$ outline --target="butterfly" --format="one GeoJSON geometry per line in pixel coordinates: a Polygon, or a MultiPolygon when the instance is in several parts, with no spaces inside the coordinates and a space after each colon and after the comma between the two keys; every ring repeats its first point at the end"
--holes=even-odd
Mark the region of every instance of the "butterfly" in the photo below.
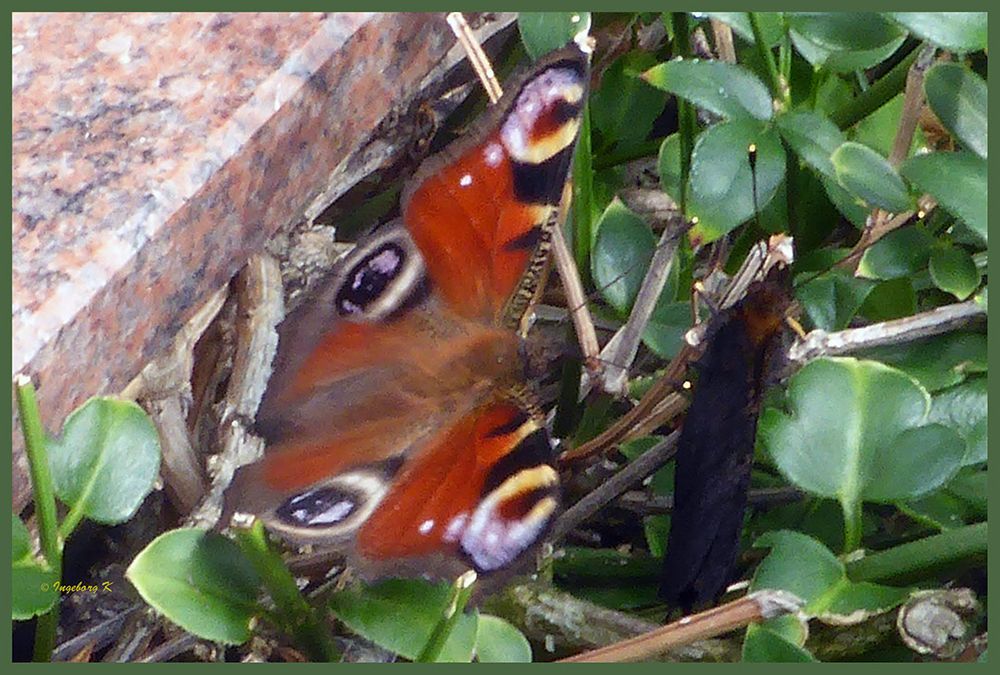
{"type": "Polygon", "coordinates": [[[226,493],[223,522],[235,511],[253,514],[287,541],[345,551],[364,576],[452,577],[472,567],[481,575],[513,567],[539,542],[559,509],[559,484],[551,441],[525,376],[525,360],[517,328],[529,306],[545,264],[552,227],[557,227],[589,82],[589,55],[573,43],[545,56],[507,86],[505,96],[473,124],[464,136],[422,164],[402,192],[400,218],[374,230],[333,267],[318,289],[279,326],[279,348],[255,426],[268,445],[263,460],[239,469],[226,493]]]}

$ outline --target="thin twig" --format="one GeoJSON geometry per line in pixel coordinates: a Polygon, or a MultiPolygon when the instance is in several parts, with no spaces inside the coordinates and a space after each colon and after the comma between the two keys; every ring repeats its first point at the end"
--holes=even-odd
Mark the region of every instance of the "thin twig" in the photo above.
{"type": "Polygon", "coordinates": [[[933,45],[927,44],[922,49],[907,74],[903,106],[897,131],[889,158],[890,165],[898,168],[908,153],[924,102],[923,85],[925,74],[933,62],[936,49],[933,45]]]}
{"type": "Polygon", "coordinates": [[[682,619],[639,636],[621,642],[564,659],[560,662],[632,662],[650,658],[662,653],[693,642],[720,635],[748,625],[799,611],[804,604],[802,600],[786,591],[774,590],[761,590],[739,599],[682,619]]]}
{"type": "Polygon", "coordinates": [[[674,454],[680,431],[675,431],[631,462],[627,466],[584,497],[561,515],[554,525],[551,539],[559,540],[598,511],[608,503],[619,496],[632,486],[654,472],[666,463],[674,454]]]}
{"type": "Polygon", "coordinates": [[[968,323],[978,317],[986,315],[986,310],[975,299],[940,307],[908,317],[879,323],[868,326],[831,333],[820,330],[812,330],[806,337],[795,342],[789,352],[789,360],[800,365],[820,356],[833,356],[869,348],[907,342],[951,331],[968,323]]]}
{"type": "MultiPolygon", "coordinates": [[[[674,500],[672,495],[652,496],[642,492],[632,491],[622,495],[617,502],[619,506],[642,515],[648,515],[667,514],[672,512],[674,500]]],[[[766,506],[771,506],[796,502],[806,494],[797,488],[790,486],[776,488],[764,488],[752,490],[748,493],[748,504],[755,507],[766,506]]]]}
{"type": "Polygon", "coordinates": [[[736,63],[736,57],[731,26],[717,19],[710,20],[715,41],[718,60],[729,63],[736,63]]]}

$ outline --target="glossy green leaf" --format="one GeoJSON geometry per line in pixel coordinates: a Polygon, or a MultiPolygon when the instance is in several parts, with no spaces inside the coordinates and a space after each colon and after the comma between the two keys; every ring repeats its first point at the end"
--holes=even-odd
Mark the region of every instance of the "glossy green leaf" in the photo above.
{"type": "Polygon", "coordinates": [[[894,24],[874,13],[833,12],[829,13],[791,13],[787,15],[792,41],[797,51],[816,68],[823,68],[836,72],[849,72],[874,66],[889,57],[904,41],[905,33],[894,24]]]}
{"type": "Polygon", "coordinates": [[[953,332],[922,340],[865,350],[864,357],[882,361],[905,372],[919,381],[928,391],[935,392],[958,384],[966,379],[969,374],[987,372],[987,342],[985,334],[964,332],[953,332]]]}
{"type": "Polygon", "coordinates": [[[963,66],[952,63],[938,63],[927,72],[924,82],[924,88],[928,104],[946,129],[960,141],[965,148],[986,160],[988,149],[988,96],[986,82],[974,72],[963,66]]]}
{"type": "MultiPolygon", "coordinates": [[[[708,16],[728,24],[739,37],[751,44],[756,44],[748,14],[744,12],[707,12],[708,16]]],[[[783,16],[777,12],[759,12],[757,17],[761,32],[768,47],[774,47],[782,37],[784,33],[783,16]]]]}
{"type": "MultiPolygon", "coordinates": [[[[851,140],[866,146],[884,157],[890,157],[903,110],[904,96],[901,92],[859,121],[852,129],[851,140]]],[[[910,156],[922,150],[926,145],[926,140],[919,125],[914,131],[912,140],[905,156],[910,156]]]]}
{"type": "Polygon", "coordinates": [[[989,489],[988,471],[984,468],[980,470],[962,470],[948,485],[945,491],[963,501],[969,508],[970,518],[985,519],[988,511],[989,489]]]}
{"type": "Polygon", "coordinates": [[[817,660],[806,649],[790,642],[777,633],[761,625],[751,624],[747,629],[742,650],[742,662],[770,663],[813,662],[817,660]]]}
{"type": "Polygon", "coordinates": [[[939,490],[922,498],[899,503],[898,506],[902,512],[915,520],[933,528],[943,531],[959,528],[968,524],[967,516],[969,509],[964,502],[946,490],[939,490]]]}
{"type": "Polygon", "coordinates": [[[231,644],[242,644],[250,637],[252,622],[261,609],[256,601],[261,587],[260,577],[234,542],[218,534],[195,529],[178,529],[166,532],[155,539],[137,555],[126,572],[126,576],[148,604],[187,631],[205,639],[231,644]]]}
{"type": "Polygon", "coordinates": [[[647,223],[616,198],[603,213],[597,224],[597,236],[592,253],[592,277],[603,298],[622,316],[626,316],[632,307],[656,246],[656,239],[647,223]]]}
{"type": "Polygon", "coordinates": [[[892,231],[867,249],[860,260],[857,271],[859,276],[870,279],[886,280],[909,276],[926,269],[935,240],[924,227],[919,226],[900,228],[892,231]]]}
{"type": "Polygon", "coordinates": [[[842,330],[847,327],[874,286],[872,282],[857,278],[843,270],[833,270],[796,289],[796,295],[813,325],[817,328],[828,331],[842,330]]]}
{"type": "Polygon", "coordinates": [[[987,183],[987,161],[969,152],[934,152],[929,154],[912,157],[903,164],[900,171],[903,177],[935,198],[941,207],[962,220],[986,240],[988,236],[987,205],[988,188],[987,183]]]}
{"type": "Polygon", "coordinates": [[[589,12],[520,12],[518,16],[517,22],[522,41],[529,55],[535,59],[549,52],[564,46],[573,39],[575,35],[585,29],[589,29],[591,18],[589,12]]]}
{"type": "Polygon", "coordinates": [[[679,133],[674,133],[667,137],[661,145],[657,162],[661,188],[676,203],[680,203],[681,193],[680,189],[681,183],[680,174],[681,170],[680,157],[681,149],[679,133]]]}
{"type": "Polygon", "coordinates": [[[969,52],[985,49],[987,45],[987,12],[893,12],[888,15],[918,37],[925,39],[947,50],[961,52],[969,52]]]}
{"type": "Polygon", "coordinates": [[[977,289],[981,280],[981,276],[970,254],[961,248],[953,247],[935,247],[931,254],[929,268],[931,278],[937,288],[953,295],[959,300],[965,300],[977,289]]]}
{"type": "Polygon", "coordinates": [[[660,302],[655,308],[642,336],[643,343],[658,356],[666,360],[672,359],[680,350],[683,346],[683,336],[690,328],[692,323],[690,303],[684,302],[664,303],[660,302]]]}
{"type": "MultiPolygon", "coordinates": [[[[448,605],[451,589],[449,584],[432,585],[420,580],[392,579],[372,586],[350,588],[334,593],[330,600],[331,609],[349,629],[371,641],[410,660],[416,659],[427,643],[448,605]]],[[[476,643],[478,612],[465,613],[458,621],[448,638],[437,660],[441,662],[470,662],[476,643]]]]}
{"type": "Polygon", "coordinates": [[[689,187],[688,212],[699,219],[688,234],[692,242],[708,243],[722,236],[753,216],[756,207],[763,210],[774,196],[784,177],[785,169],[785,153],[776,130],[755,120],[743,119],[716,124],[702,133],[693,147],[689,187]],[[751,144],[756,146],[755,183],[752,177],[747,151],[751,144]],[[757,200],[753,198],[755,184],[757,200]]]}
{"type": "Polygon", "coordinates": [[[869,211],[863,202],[849,193],[835,180],[823,178],[822,183],[828,197],[839,213],[860,230],[865,227],[869,211]]]}
{"type": "Polygon", "coordinates": [[[777,126],[782,137],[792,148],[804,162],[823,175],[831,179],[836,179],[836,172],[830,157],[846,140],[844,134],[823,114],[812,111],[794,111],[780,116],[777,120],[777,126]]]}
{"type": "Polygon", "coordinates": [[[653,87],[640,75],[655,62],[651,54],[643,52],[632,52],[618,59],[605,71],[599,88],[590,96],[590,108],[592,125],[603,137],[605,144],[633,141],[645,141],[650,135],[654,122],[662,112],[667,96],[664,92],[653,87]]]}
{"type": "Polygon", "coordinates": [[[809,363],[789,380],[786,411],[768,407],[762,413],[757,437],[783,475],[794,484],[814,494],[839,500],[847,515],[859,513],[861,501],[885,502],[918,497],[944,484],[958,469],[965,451],[964,440],[945,426],[927,423],[930,401],[928,393],[906,374],[877,362],[848,358],[820,359],[809,363]]]}
{"type": "Polygon", "coordinates": [[[59,581],[59,575],[46,564],[36,559],[31,553],[31,538],[26,526],[17,516],[12,514],[12,555],[11,598],[12,620],[26,620],[46,612],[54,605],[60,594],[55,588],[55,584],[59,581]]]}
{"type": "Polygon", "coordinates": [[[528,663],[532,661],[532,654],[530,644],[524,635],[514,626],[504,619],[483,613],[479,618],[477,628],[476,649],[476,657],[479,662],[508,663],[528,663]]]}
{"type": "Polygon", "coordinates": [[[905,600],[910,593],[909,589],[884,586],[865,582],[855,583],[848,580],[844,564],[817,540],[798,532],[783,530],[766,533],[754,543],[755,548],[770,547],[771,551],[758,567],[751,583],[751,590],[770,588],[787,590],[805,601],[804,614],[842,625],[861,622],[874,615],[890,610],[905,600]]]}
{"type": "Polygon", "coordinates": [[[860,309],[859,313],[871,322],[879,322],[892,320],[910,316],[916,312],[917,302],[917,296],[911,279],[903,277],[889,280],[878,283],[870,291],[860,309]]]}
{"type": "Polygon", "coordinates": [[[987,377],[974,377],[956,386],[942,391],[933,397],[929,420],[949,426],[962,436],[966,442],[966,451],[963,461],[965,465],[978,464],[987,461],[987,377]]]}
{"type": "Polygon", "coordinates": [[[145,412],[133,402],[108,398],[92,398],[67,417],[61,437],[49,440],[49,458],[55,491],[60,500],[97,522],[115,524],[123,522],[133,515],[152,488],[159,470],[160,450],[157,430],[145,412]]]}
{"type": "Polygon", "coordinates": [[[880,207],[892,213],[898,213],[911,208],[914,202],[903,181],[885,158],[866,146],[851,141],[840,146],[831,157],[836,173],[838,181],[846,190],[872,207],[880,207]]]}
{"type": "Polygon", "coordinates": [[[654,86],[688,100],[700,107],[730,119],[753,118],[764,121],[769,120],[773,113],[772,101],[767,88],[758,77],[741,66],[718,61],[704,61],[695,59],[669,61],[649,69],[644,75],[644,79],[654,86]]]}
{"type": "Polygon", "coordinates": [[[803,13],[788,13],[786,17],[791,28],[823,48],[833,51],[861,51],[879,48],[899,38],[902,32],[896,25],[874,12],[823,12],[803,13]]]}

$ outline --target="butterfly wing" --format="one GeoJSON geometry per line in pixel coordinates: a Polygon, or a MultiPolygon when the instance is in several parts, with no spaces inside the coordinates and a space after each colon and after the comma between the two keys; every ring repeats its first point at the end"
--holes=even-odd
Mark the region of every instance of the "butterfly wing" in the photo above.
{"type": "Polygon", "coordinates": [[[239,470],[226,497],[226,510],[252,512],[292,541],[338,545],[378,568],[426,573],[428,563],[455,563],[487,572],[508,566],[538,539],[556,509],[557,480],[548,436],[524,392],[519,340],[508,328],[518,321],[535,286],[567,178],[587,81],[587,56],[574,46],[545,57],[509,88],[507,96],[461,140],[424,164],[404,191],[401,220],[375,231],[338,264],[317,294],[288,317],[279,330],[279,351],[257,424],[269,447],[263,461],[239,470]]]}
{"type": "Polygon", "coordinates": [[[547,56],[509,86],[505,97],[461,140],[423,165],[402,197],[403,219],[424,257],[429,279],[446,303],[461,315],[514,325],[533,291],[567,180],[580,123],[588,79],[588,58],[572,45],[547,56]]]}

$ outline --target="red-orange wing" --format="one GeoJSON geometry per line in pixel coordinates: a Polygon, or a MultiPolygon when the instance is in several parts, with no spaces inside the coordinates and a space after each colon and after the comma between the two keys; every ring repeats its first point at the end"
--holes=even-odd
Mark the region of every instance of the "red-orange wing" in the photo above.
{"type": "Polygon", "coordinates": [[[432,284],[452,310],[467,317],[504,323],[509,317],[509,301],[521,290],[533,291],[533,262],[544,256],[547,239],[557,214],[570,168],[589,76],[587,56],[574,45],[548,55],[512,84],[501,101],[462,139],[423,165],[402,196],[403,221],[423,255],[432,284]]]}
{"type": "Polygon", "coordinates": [[[364,560],[379,562],[390,560],[405,567],[408,561],[419,561],[441,556],[460,559],[481,572],[492,572],[509,564],[539,539],[557,509],[558,476],[551,464],[552,453],[547,434],[539,422],[512,403],[496,402],[483,406],[431,441],[428,448],[404,467],[373,514],[366,521],[357,535],[356,552],[364,560]]]}

